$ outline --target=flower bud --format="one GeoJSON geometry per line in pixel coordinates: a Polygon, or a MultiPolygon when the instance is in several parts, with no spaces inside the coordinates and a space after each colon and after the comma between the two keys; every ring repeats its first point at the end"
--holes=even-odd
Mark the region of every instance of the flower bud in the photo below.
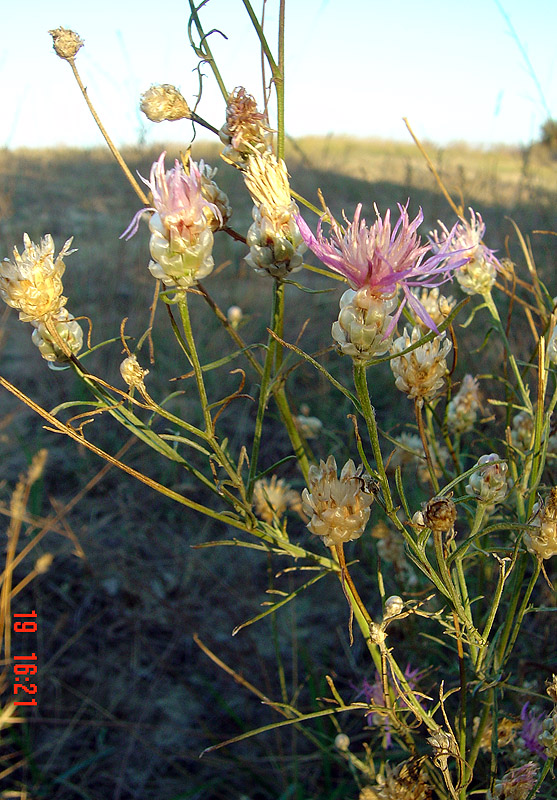
{"type": "Polygon", "coordinates": [[[373,495],[363,492],[360,477],[363,471],[363,466],[356,467],[351,459],[344,466],[338,479],[337,474],[337,466],[334,457],[330,454],[326,463],[321,460],[319,467],[312,465],[309,470],[308,481],[309,490],[304,488],[302,495],[304,512],[311,518],[307,527],[313,533],[324,538],[324,543],[328,546],[338,545],[359,538],[362,534],[370,516],[370,507],[373,501],[373,495]]]}
{"type": "Polygon", "coordinates": [[[533,762],[529,762],[521,766],[509,770],[499,779],[494,781],[493,792],[489,791],[486,796],[486,800],[526,800],[531,791],[535,786],[539,771],[539,767],[533,762]]]}
{"type": "Polygon", "coordinates": [[[243,313],[241,308],[237,305],[233,305],[228,308],[227,313],[227,318],[228,322],[233,329],[236,330],[241,322],[243,317],[243,313]]]}
{"type": "Polygon", "coordinates": [[[168,84],[153,85],[141,95],[140,105],[140,109],[147,117],[150,120],[157,123],[163,121],[173,121],[186,118],[191,118],[191,112],[187,102],[180,92],[175,86],[168,84]]]}
{"type": "Polygon", "coordinates": [[[508,466],[505,462],[501,460],[497,454],[490,454],[480,457],[476,465],[483,467],[471,475],[468,483],[465,488],[467,494],[487,505],[502,502],[506,495],[509,487],[507,475],[508,471],[508,466]]]}
{"type": "Polygon", "coordinates": [[[350,739],[347,735],[343,733],[339,733],[335,738],[334,742],[336,747],[339,751],[344,752],[348,751],[350,744],[350,739]]]}
{"type": "Polygon", "coordinates": [[[396,616],[402,612],[404,606],[404,602],[400,596],[393,595],[387,598],[385,602],[384,613],[384,619],[387,619],[396,616]]]}
{"type": "Polygon", "coordinates": [[[73,61],[77,53],[84,43],[77,33],[69,29],[59,28],[48,31],[53,39],[53,47],[57,55],[61,58],[68,61],[73,61]]]}

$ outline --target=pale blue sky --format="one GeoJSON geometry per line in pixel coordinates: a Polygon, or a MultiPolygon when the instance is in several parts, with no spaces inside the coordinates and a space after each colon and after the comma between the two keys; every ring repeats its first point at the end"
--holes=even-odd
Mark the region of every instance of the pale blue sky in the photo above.
{"type": "MultiPolygon", "coordinates": [[[[537,136],[548,111],[557,116],[557,0],[500,0],[527,53],[541,88],[540,92],[495,0],[312,0],[287,0],[287,129],[291,135],[347,133],[364,137],[409,139],[401,117],[407,116],[419,137],[439,142],[451,141],[527,143],[537,136]]],[[[1,91],[0,146],[96,145],[103,142],[80,96],[68,66],[53,54],[48,29],[63,26],[76,30],[86,42],[78,57],[78,66],[91,97],[116,143],[136,142],[142,125],[146,141],[189,140],[191,128],[188,122],[151,124],[137,111],[139,95],[153,83],[175,83],[190,102],[197,90],[196,59],[187,42],[188,0],[168,0],[158,4],[152,0],[46,0],[27,0],[2,11],[4,38],[0,52],[0,85],[1,91]]],[[[216,35],[210,39],[229,90],[240,84],[260,99],[261,86],[259,49],[241,0],[210,0],[201,13],[206,30],[217,26],[229,36],[228,42],[216,35]]],[[[207,82],[199,112],[219,128],[224,119],[224,104],[206,66],[207,82]]],[[[272,21],[279,0],[268,0],[268,18],[272,21]]],[[[254,8],[259,12],[261,0],[253,0],[254,8]]]]}

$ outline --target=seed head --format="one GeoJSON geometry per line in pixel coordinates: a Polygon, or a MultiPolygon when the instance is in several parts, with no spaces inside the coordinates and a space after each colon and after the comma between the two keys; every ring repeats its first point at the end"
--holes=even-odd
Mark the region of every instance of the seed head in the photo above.
{"type": "Polygon", "coordinates": [[[356,467],[351,459],[344,466],[338,479],[337,474],[337,466],[334,457],[330,454],[326,463],[321,460],[319,467],[312,465],[309,470],[308,481],[309,490],[304,488],[302,495],[304,512],[311,518],[308,527],[311,532],[322,537],[327,546],[336,545],[359,538],[362,534],[370,516],[370,507],[373,501],[373,495],[363,492],[360,477],[363,471],[363,466],[356,467]]]}
{"type": "Polygon", "coordinates": [[[498,457],[498,454],[492,454],[481,456],[476,465],[483,467],[471,475],[468,483],[465,488],[467,494],[488,505],[502,502],[506,495],[509,487],[507,474],[508,472],[508,465],[498,457]]]}
{"type": "Polygon", "coordinates": [[[53,48],[58,56],[63,59],[69,61],[73,61],[77,53],[84,43],[77,33],[69,29],[59,28],[48,31],[53,39],[53,48]]]}
{"type": "MultiPolygon", "coordinates": [[[[395,384],[398,389],[406,393],[409,399],[416,399],[421,406],[425,400],[431,400],[442,390],[447,370],[446,358],[452,347],[451,342],[442,334],[427,342],[408,353],[391,359],[390,363],[391,369],[395,377],[395,384]]],[[[406,328],[404,335],[395,340],[391,349],[392,354],[400,353],[422,338],[422,333],[420,328],[416,326],[409,332],[406,328]]]]}
{"type": "Polygon", "coordinates": [[[140,104],[140,109],[147,117],[150,120],[157,123],[163,121],[173,121],[186,118],[191,118],[191,112],[187,102],[180,92],[175,86],[168,84],[153,85],[141,95],[140,104]]]}
{"type": "MultiPolygon", "coordinates": [[[[438,286],[430,289],[424,288],[420,290],[415,290],[413,293],[422,307],[423,307],[436,326],[441,325],[450,314],[456,304],[456,300],[452,296],[446,297],[441,294],[438,286]]],[[[430,329],[419,316],[415,314],[417,324],[421,327],[422,331],[426,332],[430,329]]]]}

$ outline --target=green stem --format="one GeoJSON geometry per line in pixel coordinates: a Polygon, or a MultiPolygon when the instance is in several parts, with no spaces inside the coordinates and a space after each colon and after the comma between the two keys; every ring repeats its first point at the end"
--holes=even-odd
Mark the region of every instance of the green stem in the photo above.
{"type": "MultiPolygon", "coordinates": [[[[500,664],[498,666],[502,667],[511,653],[519,633],[523,618],[526,612],[531,595],[541,570],[541,559],[537,559],[535,567],[523,597],[522,602],[514,620],[509,608],[509,617],[511,624],[506,627],[505,634],[502,638],[499,653],[500,664]]],[[[517,592],[517,600],[518,598],[518,590],[517,592]]]]}
{"type": "Polygon", "coordinates": [[[531,401],[515,358],[513,354],[496,306],[494,302],[490,290],[483,297],[485,303],[495,323],[499,333],[504,343],[506,352],[518,385],[523,403],[531,414],[533,410],[531,401]]]}
{"type": "MultiPolygon", "coordinates": [[[[254,431],[254,437],[251,451],[247,493],[248,501],[252,497],[255,479],[257,472],[264,417],[269,394],[269,390],[277,342],[275,338],[269,334],[265,360],[261,378],[257,413],[254,431]]],[[[282,316],[284,309],[284,284],[275,280],[273,290],[273,298],[271,320],[270,326],[272,331],[282,328],[282,316]]]]}
{"type": "Polygon", "coordinates": [[[183,292],[180,297],[178,302],[185,338],[189,351],[189,356],[194,372],[197,385],[207,434],[213,435],[213,426],[204,380],[202,371],[194,340],[188,305],[187,292],[183,292]]]}
{"type": "Polygon", "coordinates": [[[552,770],[555,759],[553,758],[548,758],[545,763],[541,772],[537,780],[535,785],[529,793],[526,798],[526,800],[532,800],[535,796],[538,790],[541,786],[546,777],[550,770],[552,770]]]}
{"type": "Polygon", "coordinates": [[[198,14],[198,9],[196,8],[194,0],[189,0],[190,10],[190,21],[188,25],[190,42],[196,54],[209,64],[225,101],[228,101],[229,94],[225,86],[209,46],[207,37],[204,32],[198,14]],[[199,47],[195,47],[191,34],[191,23],[193,20],[200,38],[200,43],[199,47]]]}
{"type": "Polygon", "coordinates": [[[362,413],[366,422],[375,459],[383,490],[385,500],[386,512],[389,514],[393,512],[394,506],[383,460],[378,436],[378,432],[374,408],[371,403],[367,383],[366,370],[364,366],[358,364],[354,361],[353,368],[354,382],[361,405],[362,409],[362,413]]]}

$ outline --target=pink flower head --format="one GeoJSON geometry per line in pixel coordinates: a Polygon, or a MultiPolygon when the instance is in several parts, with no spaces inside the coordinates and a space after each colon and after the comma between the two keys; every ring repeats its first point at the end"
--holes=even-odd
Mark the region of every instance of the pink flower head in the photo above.
{"type": "Polygon", "coordinates": [[[483,260],[494,265],[499,270],[501,266],[493,251],[481,243],[485,234],[486,226],[480,213],[477,213],[469,206],[471,221],[459,221],[450,232],[442,222],[438,221],[442,232],[433,231],[429,237],[434,251],[437,251],[446,244],[449,238],[451,239],[450,250],[462,252],[467,261],[476,260],[483,260]]]}
{"type": "Polygon", "coordinates": [[[417,230],[423,219],[422,209],[411,223],[406,206],[398,205],[400,216],[393,228],[388,209],[383,220],[375,206],[377,221],[368,228],[364,219],[360,220],[362,204],[358,204],[353,221],[349,223],[345,231],[333,220],[331,224],[331,237],[327,240],[322,233],[322,217],[319,221],[315,237],[301,216],[295,218],[302,236],[308,246],[324,264],[345,277],[353,289],[368,287],[373,294],[386,299],[392,297],[399,287],[404,291],[404,297],[386,335],[392,331],[405,304],[409,304],[417,316],[431,329],[437,331],[436,325],[420,301],[411,291],[412,287],[435,287],[451,279],[453,271],[467,262],[467,258],[455,252],[452,246],[452,235],[436,253],[425,259],[426,254],[431,250],[431,243],[423,244],[417,230]]]}
{"type": "Polygon", "coordinates": [[[167,152],[163,152],[157,161],[152,164],[149,181],[140,176],[152,192],[154,207],[142,209],[135,214],[130,224],[121,236],[130,239],[137,231],[140,219],[146,212],[153,211],[158,215],[171,245],[177,244],[176,249],[181,250],[180,242],[191,243],[208,225],[205,208],[222,221],[222,216],[216,205],[207,201],[202,194],[201,175],[196,163],[190,159],[189,166],[189,175],[184,169],[181,163],[176,159],[173,169],[165,171],[164,160],[167,152]]]}

